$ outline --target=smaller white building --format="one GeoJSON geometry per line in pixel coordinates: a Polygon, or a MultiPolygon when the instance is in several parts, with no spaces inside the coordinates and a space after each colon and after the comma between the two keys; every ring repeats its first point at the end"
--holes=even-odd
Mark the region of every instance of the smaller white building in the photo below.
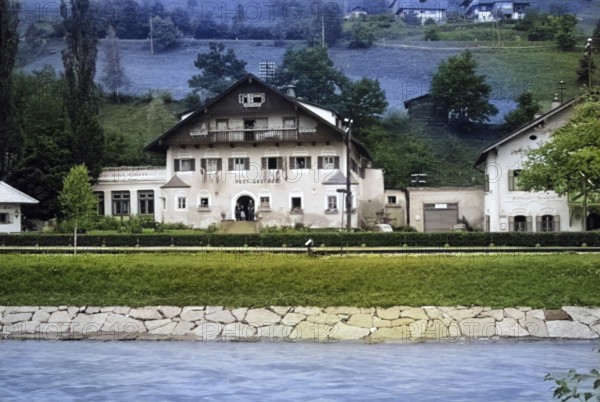
{"type": "Polygon", "coordinates": [[[0,233],[18,233],[22,231],[21,222],[22,218],[21,205],[26,204],[38,204],[37,200],[16,189],[2,181],[0,181],[0,233]]]}
{"type": "Polygon", "coordinates": [[[583,222],[581,214],[573,213],[567,197],[558,196],[554,191],[540,192],[521,191],[518,179],[528,150],[538,148],[551,139],[552,134],[558,129],[568,123],[578,100],[574,99],[566,103],[558,106],[528,124],[497,140],[481,152],[475,165],[486,172],[486,180],[484,204],[485,216],[484,230],[494,232],[542,232],[581,231],[583,222]]]}
{"type": "Polygon", "coordinates": [[[447,18],[447,14],[450,8],[448,1],[444,0],[416,1],[418,0],[394,0],[389,5],[393,14],[399,17],[408,24],[424,24],[429,20],[433,21],[437,23],[445,22],[447,18]]]}

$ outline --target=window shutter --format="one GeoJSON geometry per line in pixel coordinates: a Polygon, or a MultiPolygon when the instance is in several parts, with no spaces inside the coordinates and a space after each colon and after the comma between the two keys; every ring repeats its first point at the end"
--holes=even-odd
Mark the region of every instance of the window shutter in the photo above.
{"type": "Polygon", "coordinates": [[[514,218],[514,216],[510,216],[509,219],[509,231],[515,231],[514,218]]]}
{"type": "Polygon", "coordinates": [[[531,216],[527,216],[526,219],[526,232],[532,232],[532,218],[531,216]]]}
{"type": "Polygon", "coordinates": [[[490,189],[489,174],[488,176],[486,173],[485,177],[484,186],[484,191],[489,193],[490,189]]]}
{"type": "Polygon", "coordinates": [[[217,171],[222,171],[223,167],[223,161],[220,157],[217,161],[217,171]]]}
{"type": "Polygon", "coordinates": [[[250,170],[250,158],[244,158],[244,170],[250,170]]]}
{"type": "Polygon", "coordinates": [[[311,162],[311,157],[306,157],[306,167],[304,168],[308,169],[312,169],[311,162]]]}
{"type": "Polygon", "coordinates": [[[196,159],[194,158],[195,159],[191,159],[191,171],[195,171],[196,170],[195,167],[196,167],[195,164],[196,159]]]}
{"type": "Polygon", "coordinates": [[[318,169],[323,169],[324,164],[323,157],[318,157],[318,169]]]}
{"type": "Polygon", "coordinates": [[[261,160],[261,164],[262,170],[267,170],[268,168],[268,158],[264,158],[264,156],[261,160]]]}
{"type": "Polygon", "coordinates": [[[543,229],[542,224],[542,216],[536,216],[536,232],[542,232],[543,229]]]}
{"type": "Polygon", "coordinates": [[[553,228],[555,232],[560,232],[560,215],[555,215],[554,218],[554,226],[553,228]]]}
{"type": "Polygon", "coordinates": [[[206,172],[207,170],[207,160],[203,158],[201,160],[201,170],[202,168],[203,172],[206,172]]]}
{"type": "Polygon", "coordinates": [[[175,159],[174,162],[174,170],[175,172],[179,172],[180,170],[180,161],[179,159],[175,159]]]}
{"type": "Polygon", "coordinates": [[[334,164],[335,164],[334,168],[336,169],[339,169],[340,167],[340,157],[336,156],[335,159],[334,164]]]}
{"type": "Polygon", "coordinates": [[[514,170],[509,170],[508,173],[508,186],[509,191],[515,191],[514,180],[514,170]]]}
{"type": "Polygon", "coordinates": [[[234,169],[234,160],[235,162],[234,158],[229,158],[228,161],[228,171],[233,171],[234,169]]]}
{"type": "Polygon", "coordinates": [[[289,157],[289,169],[295,169],[295,157],[289,157]]]}
{"type": "Polygon", "coordinates": [[[281,169],[285,168],[283,166],[283,157],[278,157],[277,160],[277,169],[281,169]]]}

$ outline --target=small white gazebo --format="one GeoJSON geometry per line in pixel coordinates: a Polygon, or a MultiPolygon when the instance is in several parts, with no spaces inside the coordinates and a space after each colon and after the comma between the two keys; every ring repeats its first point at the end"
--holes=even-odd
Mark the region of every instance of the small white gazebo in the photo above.
{"type": "Polygon", "coordinates": [[[0,181],[0,233],[16,233],[21,232],[21,222],[22,216],[21,209],[21,205],[26,204],[37,204],[39,201],[16,189],[2,181],[0,181]]]}

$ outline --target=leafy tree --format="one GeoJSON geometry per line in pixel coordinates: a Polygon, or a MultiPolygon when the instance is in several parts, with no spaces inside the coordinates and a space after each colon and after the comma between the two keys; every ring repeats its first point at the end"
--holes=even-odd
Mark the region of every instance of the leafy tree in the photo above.
{"type": "Polygon", "coordinates": [[[348,82],[347,78],[339,71],[334,68],[334,63],[329,57],[327,49],[321,46],[314,46],[305,48],[299,50],[289,49],[285,52],[282,64],[278,69],[275,80],[276,84],[283,86],[293,83],[296,87],[296,92],[298,96],[310,101],[326,106],[339,105],[340,99],[339,94],[341,90],[348,82]]]}
{"type": "Polygon", "coordinates": [[[179,45],[182,35],[178,28],[175,25],[170,17],[164,18],[164,19],[157,16],[152,18],[152,36],[154,44],[154,48],[159,51],[166,51],[179,45]]]}
{"type": "Polygon", "coordinates": [[[19,41],[18,20],[19,3],[8,0],[0,0],[0,51],[1,55],[0,60],[0,180],[5,180],[15,164],[20,146],[20,138],[14,124],[14,105],[11,96],[11,84],[14,65],[19,41]]]}
{"type": "Polygon", "coordinates": [[[523,92],[518,99],[518,105],[516,109],[510,112],[505,115],[505,121],[503,127],[504,131],[512,131],[533,120],[536,113],[537,113],[541,110],[541,106],[534,100],[532,93],[528,92],[523,92]]]}
{"type": "Polygon", "coordinates": [[[556,28],[556,33],[554,37],[560,49],[564,51],[574,49],[577,41],[577,37],[575,32],[575,28],[577,24],[577,17],[571,14],[565,14],[563,15],[551,17],[551,24],[556,28]]]}
{"type": "Polygon", "coordinates": [[[96,24],[92,14],[89,0],[70,0],[69,6],[62,0],[60,10],[65,31],[66,48],[62,51],[62,56],[67,86],[66,108],[69,119],[69,130],[72,136],[71,143],[71,153],[76,164],[85,163],[94,178],[100,174],[104,150],[104,134],[97,120],[97,94],[94,79],[96,71],[97,45],[98,41],[96,24]]]}
{"type": "Polygon", "coordinates": [[[120,90],[129,83],[121,63],[121,59],[118,39],[113,28],[109,27],[107,34],[107,38],[103,46],[103,50],[105,57],[102,81],[110,91],[116,94],[118,99],[120,90]]]}
{"type": "Polygon", "coordinates": [[[488,120],[490,115],[496,115],[499,110],[489,102],[491,87],[485,81],[485,76],[475,74],[477,65],[470,51],[467,51],[459,55],[451,57],[440,64],[432,79],[431,86],[431,93],[433,101],[436,107],[448,112],[451,118],[460,124],[481,123],[488,120]]]}
{"type": "Polygon", "coordinates": [[[40,204],[33,206],[24,206],[24,214],[33,219],[47,220],[56,217],[60,210],[57,199],[64,177],[72,165],[72,159],[69,140],[66,130],[68,123],[65,102],[66,83],[64,77],[59,77],[50,66],[29,75],[16,74],[15,79],[15,101],[19,111],[18,128],[23,134],[22,156],[10,177],[10,181],[16,187],[39,200],[40,204]]]}
{"type": "Polygon", "coordinates": [[[519,185],[526,190],[544,191],[553,190],[560,195],[581,192],[586,181],[596,184],[600,183],[600,134],[600,102],[589,100],[577,107],[574,115],[568,124],[554,132],[550,140],[537,149],[527,152],[527,158],[524,164],[524,169],[519,176],[519,185]]]}
{"type": "Polygon", "coordinates": [[[439,41],[440,39],[439,31],[438,27],[434,25],[431,25],[426,28],[425,33],[424,39],[430,41],[439,41]]]}
{"type": "Polygon", "coordinates": [[[197,58],[194,64],[197,68],[201,70],[201,74],[195,75],[188,81],[189,86],[196,92],[204,91],[205,95],[211,96],[222,91],[234,81],[246,74],[245,67],[247,63],[237,58],[233,50],[229,48],[226,53],[224,43],[209,42],[209,52],[198,54],[197,58]]]}
{"type": "Polygon", "coordinates": [[[349,48],[368,48],[372,46],[376,38],[374,29],[369,23],[362,21],[355,21],[351,26],[350,31],[350,35],[349,48]]]}
{"type": "Polygon", "coordinates": [[[62,208],[62,212],[74,222],[74,254],[77,254],[77,233],[79,225],[82,220],[90,216],[94,213],[97,200],[93,193],[88,170],[84,163],[71,168],[64,180],[62,190],[59,196],[59,200],[62,208]]]}
{"type": "Polygon", "coordinates": [[[353,119],[355,128],[359,131],[367,126],[376,122],[383,114],[388,106],[384,91],[381,88],[379,81],[366,78],[360,80],[346,85],[343,90],[342,102],[346,113],[353,119]]]}
{"type": "Polygon", "coordinates": [[[334,2],[325,2],[321,0],[314,0],[311,4],[311,10],[305,17],[309,20],[304,22],[309,28],[308,37],[305,38],[310,46],[319,45],[334,46],[342,36],[343,12],[338,3],[334,2]]]}

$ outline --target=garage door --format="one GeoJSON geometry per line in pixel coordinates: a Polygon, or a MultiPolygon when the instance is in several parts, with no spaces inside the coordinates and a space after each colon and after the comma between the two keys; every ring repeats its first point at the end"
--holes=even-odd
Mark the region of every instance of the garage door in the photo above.
{"type": "Polygon", "coordinates": [[[458,204],[424,204],[424,228],[425,232],[440,232],[451,231],[453,226],[458,223],[458,204]]]}

